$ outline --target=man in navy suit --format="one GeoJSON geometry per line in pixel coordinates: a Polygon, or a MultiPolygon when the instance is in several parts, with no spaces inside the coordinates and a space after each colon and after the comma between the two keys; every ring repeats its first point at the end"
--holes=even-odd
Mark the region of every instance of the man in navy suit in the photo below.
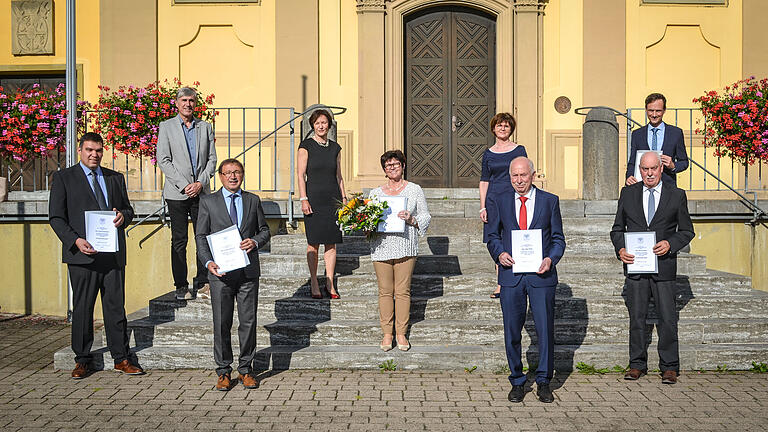
{"type": "Polygon", "coordinates": [[[238,365],[239,378],[245,387],[250,389],[259,387],[253,372],[253,362],[256,351],[256,317],[260,270],[258,249],[269,241],[270,233],[259,197],[240,189],[244,175],[243,165],[237,159],[226,159],[218,168],[219,177],[223,186],[218,192],[201,196],[196,239],[198,258],[208,268],[213,313],[214,333],[214,356],[218,378],[215,389],[227,392],[233,384],[231,376],[233,357],[230,331],[233,323],[234,302],[237,301],[239,326],[238,331],[240,350],[238,365]],[[246,267],[225,273],[219,273],[220,268],[214,260],[206,238],[210,234],[234,226],[238,227],[242,239],[239,248],[247,253],[249,263],[246,267]]]}
{"type": "Polygon", "coordinates": [[[488,222],[488,249],[492,257],[499,265],[498,282],[501,287],[500,298],[504,324],[506,353],[510,371],[509,379],[513,387],[507,398],[512,402],[521,402],[525,394],[524,385],[527,379],[522,370],[521,351],[522,330],[525,322],[529,301],[534,320],[538,343],[539,362],[536,372],[537,395],[542,402],[548,403],[554,400],[549,384],[553,376],[554,362],[554,309],[555,289],[558,282],[556,265],[564,254],[565,243],[558,197],[532,186],[535,170],[533,162],[525,157],[518,157],[512,161],[509,167],[511,182],[516,194],[499,198],[485,205],[497,207],[487,213],[492,216],[488,222]],[[515,273],[513,266],[511,236],[513,230],[540,229],[542,234],[542,261],[537,273],[515,273]]]}
{"type": "Polygon", "coordinates": [[[101,294],[106,341],[117,370],[130,375],[142,375],[144,370],[132,363],[133,357],[129,350],[129,339],[124,305],[126,253],[125,230],[135,215],[127,194],[125,179],[122,174],[100,166],[103,155],[103,140],[99,134],[88,132],[80,140],[78,150],[80,162],[66,169],[54,173],[49,200],[49,223],[62,243],[62,261],[67,264],[73,295],[72,334],[72,349],[75,354],[76,366],[71,375],[74,380],[87,377],[92,356],[90,351],[93,343],[93,313],[97,294],[101,294]],[[118,242],[118,252],[99,252],[86,240],[85,211],[115,211],[113,223],[117,230],[118,242]]]}
{"type": "Polygon", "coordinates": [[[642,150],[662,150],[661,160],[663,168],[662,181],[676,185],[676,174],[688,168],[689,162],[684,143],[683,133],[681,129],[663,122],[663,118],[666,108],[666,97],[659,93],[652,93],[645,99],[645,106],[649,124],[634,131],[631,136],[631,146],[626,173],[626,186],[637,183],[641,180],[634,177],[637,151],[642,150]]]}
{"type": "Polygon", "coordinates": [[[658,341],[659,367],[662,373],[662,383],[675,385],[679,371],[679,357],[676,300],[676,260],[678,251],[690,242],[695,235],[692,222],[688,211],[685,191],[668,182],[661,181],[662,163],[657,154],[651,152],[643,155],[640,164],[642,182],[623,188],[620,195],[615,221],[610,234],[618,259],[624,263],[625,282],[624,295],[629,314],[629,368],[624,377],[628,380],[637,380],[647,372],[647,352],[646,321],[650,297],[654,298],[658,319],[657,331],[659,336],[658,341]],[[652,249],[658,260],[658,272],[654,274],[628,274],[626,264],[634,264],[634,256],[626,251],[624,232],[655,231],[657,242],[652,249]]]}

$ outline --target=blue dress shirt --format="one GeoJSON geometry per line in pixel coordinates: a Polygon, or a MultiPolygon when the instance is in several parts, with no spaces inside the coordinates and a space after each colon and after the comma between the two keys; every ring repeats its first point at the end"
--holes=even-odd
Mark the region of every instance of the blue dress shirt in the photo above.
{"type": "MultiPolygon", "coordinates": [[[[238,222],[238,227],[242,227],[243,217],[243,207],[242,190],[240,189],[235,193],[238,195],[235,199],[235,205],[237,214],[238,222]]],[[[226,208],[229,209],[231,205],[231,200],[230,196],[234,194],[225,188],[221,189],[225,200],[226,208]]]]}
{"type": "MultiPolygon", "coordinates": [[[[665,123],[662,121],[657,128],[656,136],[657,138],[657,146],[656,150],[662,150],[663,146],[664,137],[665,131],[665,123]]],[[[647,143],[649,149],[653,149],[652,145],[653,139],[653,130],[654,126],[649,123],[647,126],[647,143]]]]}
{"type": "MultiPolygon", "coordinates": [[[[108,208],[111,208],[109,204],[110,203],[104,178],[103,173],[100,166],[96,168],[97,181],[100,186],[102,191],[108,208]]],[[[79,163],[84,172],[88,181],[88,184],[95,196],[95,191],[93,188],[93,173],[91,169],[84,165],[82,161],[79,163]]]]}
{"type": "Polygon", "coordinates": [[[193,171],[193,176],[196,180],[197,167],[196,166],[197,162],[196,135],[196,127],[197,119],[193,118],[192,123],[190,128],[187,127],[183,119],[179,116],[183,133],[184,133],[186,143],[188,150],[193,171]]]}

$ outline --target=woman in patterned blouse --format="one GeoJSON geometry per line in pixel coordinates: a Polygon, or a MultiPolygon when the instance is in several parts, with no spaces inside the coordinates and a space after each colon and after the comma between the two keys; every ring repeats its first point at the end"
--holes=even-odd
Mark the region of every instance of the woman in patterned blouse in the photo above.
{"type": "Polygon", "coordinates": [[[405,221],[405,231],[400,233],[379,233],[371,243],[371,256],[379,285],[379,301],[380,323],[383,335],[380,348],[385,351],[392,349],[394,341],[393,333],[396,333],[397,347],[403,352],[411,348],[406,336],[410,311],[410,283],[418,252],[418,236],[424,236],[431,219],[424,193],[419,185],[404,180],[403,176],[406,159],[401,150],[386,151],[379,159],[387,179],[386,183],[370,192],[369,197],[383,199],[388,196],[406,197],[406,209],[399,212],[398,217],[405,221]]]}

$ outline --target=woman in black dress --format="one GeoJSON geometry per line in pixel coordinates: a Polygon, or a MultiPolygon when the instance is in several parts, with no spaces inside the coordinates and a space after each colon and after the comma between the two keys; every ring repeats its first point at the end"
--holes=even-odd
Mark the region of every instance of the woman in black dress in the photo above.
{"type": "Polygon", "coordinates": [[[336,243],[342,243],[342,234],[336,223],[336,213],[339,201],[346,203],[340,160],[341,147],[335,142],[328,139],[331,116],[326,110],[316,110],[310,117],[310,123],[314,131],[314,135],[300,143],[298,153],[298,183],[307,241],[307,260],[311,278],[311,298],[322,298],[317,278],[317,272],[319,245],[324,243],[324,258],[326,273],[326,290],[332,299],[340,298],[334,286],[334,279],[336,260],[336,243]]]}

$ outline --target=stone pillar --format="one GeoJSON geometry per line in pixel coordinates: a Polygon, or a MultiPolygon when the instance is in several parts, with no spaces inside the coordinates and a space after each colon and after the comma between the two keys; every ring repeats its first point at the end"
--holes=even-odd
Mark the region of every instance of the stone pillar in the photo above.
{"type": "Polygon", "coordinates": [[[514,41],[514,65],[515,69],[514,78],[514,103],[517,126],[515,133],[516,142],[525,146],[529,158],[535,162],[540,177],[545,174],[545,156],[543,146],[543,133],[542,129],[543,119],[542,97],[543,93],[543,17],[544,9],[548,0],[515,0],[514,41]]]}
{"type": "Polygon", "coordinates": [[[354,138],[357,158],[357,177],[361,187],[375,186],[382,178],[379,156],[385,151],[385,4],[385,0],[357,0],[358,28],[358,111],[358,136],[354,138]]]}
{"type": "Polygon", "coordinates": [[[614,113],[608,109],[596,108],[589,111],[583,126],[583,199],[588,200],[613,200],[618,199],[619,187],[618,181],[619,175],[619,167],[617,162],[619,158],[619,126],[614,113]]]}

